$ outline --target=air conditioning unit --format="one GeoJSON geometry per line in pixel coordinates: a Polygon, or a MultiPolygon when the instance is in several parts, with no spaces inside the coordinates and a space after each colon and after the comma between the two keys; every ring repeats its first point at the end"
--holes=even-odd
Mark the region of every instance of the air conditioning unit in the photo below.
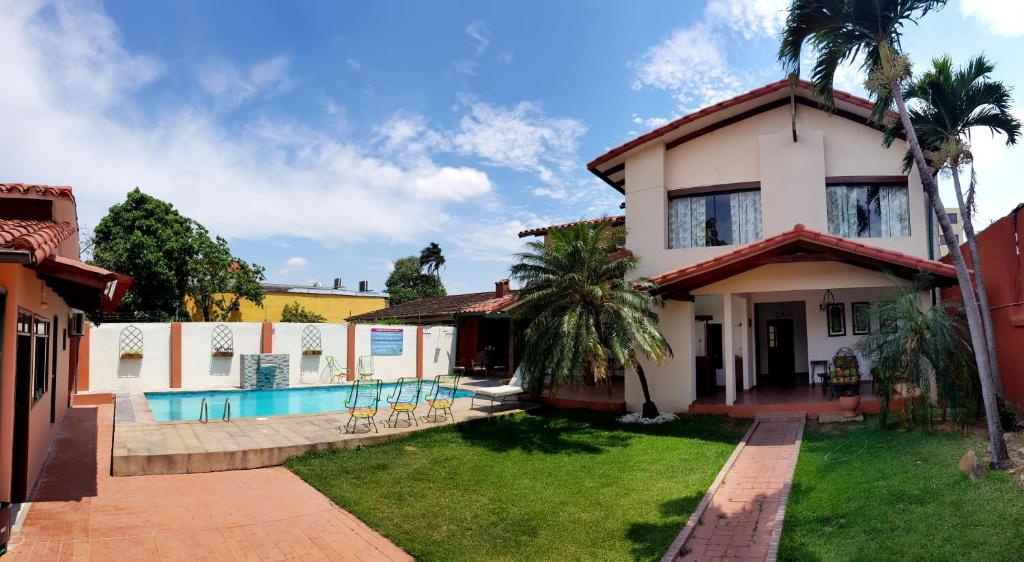
{"type": "Polygon", "coordinates": [[[80,336],[84,335],[86,319],[85,314],[80,311],[73,311],[69,323],[69,334],[72,336],[80,336]]]}
{"type": "Polygon", "coordinates": [[[360,281],[358,285],[359,289],[359,292],[368,292],[370,291],[369,286],[369,282],[364,280],[365,281],[360,281]]]}

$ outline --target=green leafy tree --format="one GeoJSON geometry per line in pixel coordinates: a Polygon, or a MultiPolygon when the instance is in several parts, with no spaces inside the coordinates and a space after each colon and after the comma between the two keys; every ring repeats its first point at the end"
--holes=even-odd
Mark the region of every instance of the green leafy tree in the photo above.
{"type": "Polygon", "coordinates": [[[931,172],[909,114],[903,94],[903,86],[911,76],[910,60],[901,52],[901,37],[905,26],[916,22],[930,12],[945,6],[946,0],[792,0],[782,35],[778,57],[793,78],[800,76],[801,62],[808,53],[814,60],[811,78],[817,92],[830,108],[834,106],[833,89],[835,73],[841,65],[862,57],[862,67],[868,74],[867,86],[875,102],[874,118],[882,120],[893,108],[906,133],[906,138],[924,189],[945,239],[963,297],[969,330],[979,372],[994,469],[1009,466],[1009,457],[999,417],[998,402],[988,361],[986,338],[971,278],[940,196],[936,178],[931,172]]]}
{"type": "Polygon", "coordinates": [[[526,252],[518,254],[510,275],[522,286],[517,295],[516,320],[525,326],[522,364],[529,383],[534,389],[541,389],[545,375],[550,377],[553,389],[562,384],[577,385],[591,372],[597,381],[606,381],[613,365],[632,367],[638,375],[644,394],[643,417],[657,417],[658,410],[651,398],[644,370],[639,358],[646,357],[659,362],[671,355],[671,350],[658,325],[658,316],[654,310],[663,303],[653,292],[656,287],[647,279],[629,279],[639,263],[638,258],[621,250],[625,240],[625,230],[602,224],[582,224],[550,231],[545,242],[531,241],[526,252]]]}
{"type": "Polygon", "coordinates": [[[395,305],[424,297],[437,296],[443,296],[447,294],[444,286],[438,276],[423,273],[420,264],[420,259],[415,256],[410,256],[397,259],[392,270],[385,283],[391,304],[395,305]]]}
{"type": "MultiPolygon", "coordinates": [[[[970,147],[971,129],[986,128],[992,135],[1005,134],[1007,146],[1014,145],[1021,133],[1021,125],[1011,112],[1013,102],[1009,89],[1002,82],[990,79],[995,66],[983,56],[974,57],[964,67],[954,70],[949,55],[933,59],[931,68],[907,87],[903,94],[909,105],[910,117],[933,173],[949,173],[952,177],[969,253],[972,259],[979,308],[985,328],[988,360],[997,396],[1002,397],[1002,383],[997,358],[991,312],[977,247],[973,219],[976,182],[973,157],[970,147]],[[961,170],[970,167],[970,183],[965,196],[961,181],[961,170]]],[[[896,121],[887,128],[884,141],[888,147],[903,131],[902,123],[896,121]]],[[[905,170],[909,172],[913,164],[913,155],[908,152],[904,159],[905,170]]]]}
{"type": "Polygon", "coordinates": [[[92,254],[95,265],[133,276],[133,285],[118,307],[118,313],[128,317],[158,321],[172,320],[180,315],[189,277],[189,269],[197,250],[193,221],[180,214],[171,204],[150,196],[136,188],[127,195],[125,202],[113,206],[94,229],[92,254]]]}
{"type": "Polygon", "coordinates": [[[231,314],[237,312],[243,299],[248,300],[257,305],[262,305],[264,294],[262,283],[265,279],[264,268],[232,256],[226,240],[219,236],[211,238],[204,227],[196,225],[196,240],[199,251],[191,263],[186,293],[201,312],[204,321],[227,321],[231,314]]]}
{"type": "Polygon", "coordinates": [[[439,245],[435,242],[431,242],[430,244],[421,250],[419,261],[421,268],[425,273],[439,277],[441,271],[445,264],[445,258],[439,245]]]}
{"type": "Polygon", "coordinates": [[[856,345],[858,351],[873,364],[872,374],[879,386],[882,405],[880,420],[886,426],[890,401],[900,385],[905,399],[906,420],[932,424],[931,393],[933,381],[939,401],[949,412],[951,420],[963,427],[972,408],[977,370],[971,359],[973,355],[962,318],[959,301],[942,301],[933,306],[922,306],[920,294],[934,287],[933,279],[925,274],[919,274],[910,285],[900,285],[893,297],[880,300],[872,305],[872,316],[880,319],[879,329],[861,338],[856,345]]]}
{"type": "Polygon", "coordinates": [[[326,321],[325,317],[309,310],[304,307],[297,301],[290,304],[286,304],[283,308],[281,322],[292,323],[321,323],[326,321]]]}

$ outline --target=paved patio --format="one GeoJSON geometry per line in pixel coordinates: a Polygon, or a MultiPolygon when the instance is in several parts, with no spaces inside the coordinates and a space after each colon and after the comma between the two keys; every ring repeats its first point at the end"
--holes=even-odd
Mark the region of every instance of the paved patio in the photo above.
{"type": "Polygon", "coordinates": [[[793,414],[778,413],[760,415],[724,466],[682,531],[663,558],[662,562],[683,562],[709,560],[760,562],[775,560],[793,473],[799,452],[806,415],[802,413],[793,414]]]}
{"type": "MultiPolygon", "coordinates": [[[[435,423],[425,423],[422,419],[428,409],[425,404],[418,408],[419,426],[408,427],[404,422],[395,427],[388,427],[383,422],[389,414],[383,408],[376,418],[378,431],[360,429],[360,433],[347,433],[342,428],[350,418],[345,412],[274,416],[263,418],[237,418],[229,422],[213,419],[206,423],[194,421],[156,422],[142,393],[118,394],[112,461],[113,475],[120,476],[196,473],[257,468],[280,465],[286,458],[312,450],[373,444],[400,437],[419,430],[491,416],[514,414],[536,405],[512,402],[496,406],[492,414],[488,401],[477,401],[473,409],[469,398],[458,398],[453,407],[454,418],[435,423]]],[[[464,389],[499,384],[495,381],[477,381],[463,384],[464,389]]]]}
{"type": "Polygon", "coordinates": [[[12,537],[10,559],[15,560],[354,560],[412,560],[407,554],[283,468],[182,475],[122,477],[110,477],[113,406],[74,406],[65,418],[25,518],[12,537]]]}

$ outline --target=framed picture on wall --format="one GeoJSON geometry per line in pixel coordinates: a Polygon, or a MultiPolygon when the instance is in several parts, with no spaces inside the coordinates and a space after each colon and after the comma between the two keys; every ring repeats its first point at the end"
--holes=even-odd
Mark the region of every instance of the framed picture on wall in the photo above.
{"type": "Polygon", "coordinates": [[[853,302],[851,305],[851,310],[853,326],[853,335],[865,335],[871,333],[871,312],[870,303],[866,302],[853,302]]]}
{"type": "Polygon", "coordinates": [[[846,335],[845,315],[845,306],[843,303],[827,304],[826,313],[826,318],[828,330],[828,336],[833,337],[846,335]]]}

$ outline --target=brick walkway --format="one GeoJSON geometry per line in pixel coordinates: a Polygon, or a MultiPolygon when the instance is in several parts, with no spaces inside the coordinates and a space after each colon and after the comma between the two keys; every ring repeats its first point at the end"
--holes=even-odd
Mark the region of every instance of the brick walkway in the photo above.
{"type": "Polygon", "coordinates": [[[726,464],[663,560],[670,561],[758,561],[775,560],[786,504],[804,427],[804,414],[776,414],[757,419],[726,464]]]}
{"type": "Polygon", "coordinates": [[[21,529],[11,538],[11,560],[350,560],[365,561],[411,559],[408,555],[285,469],[280,467],[241,471],[161,476],[109,477],[112,430],[112,406],[82,407],[70,409],[21,529]]]}

